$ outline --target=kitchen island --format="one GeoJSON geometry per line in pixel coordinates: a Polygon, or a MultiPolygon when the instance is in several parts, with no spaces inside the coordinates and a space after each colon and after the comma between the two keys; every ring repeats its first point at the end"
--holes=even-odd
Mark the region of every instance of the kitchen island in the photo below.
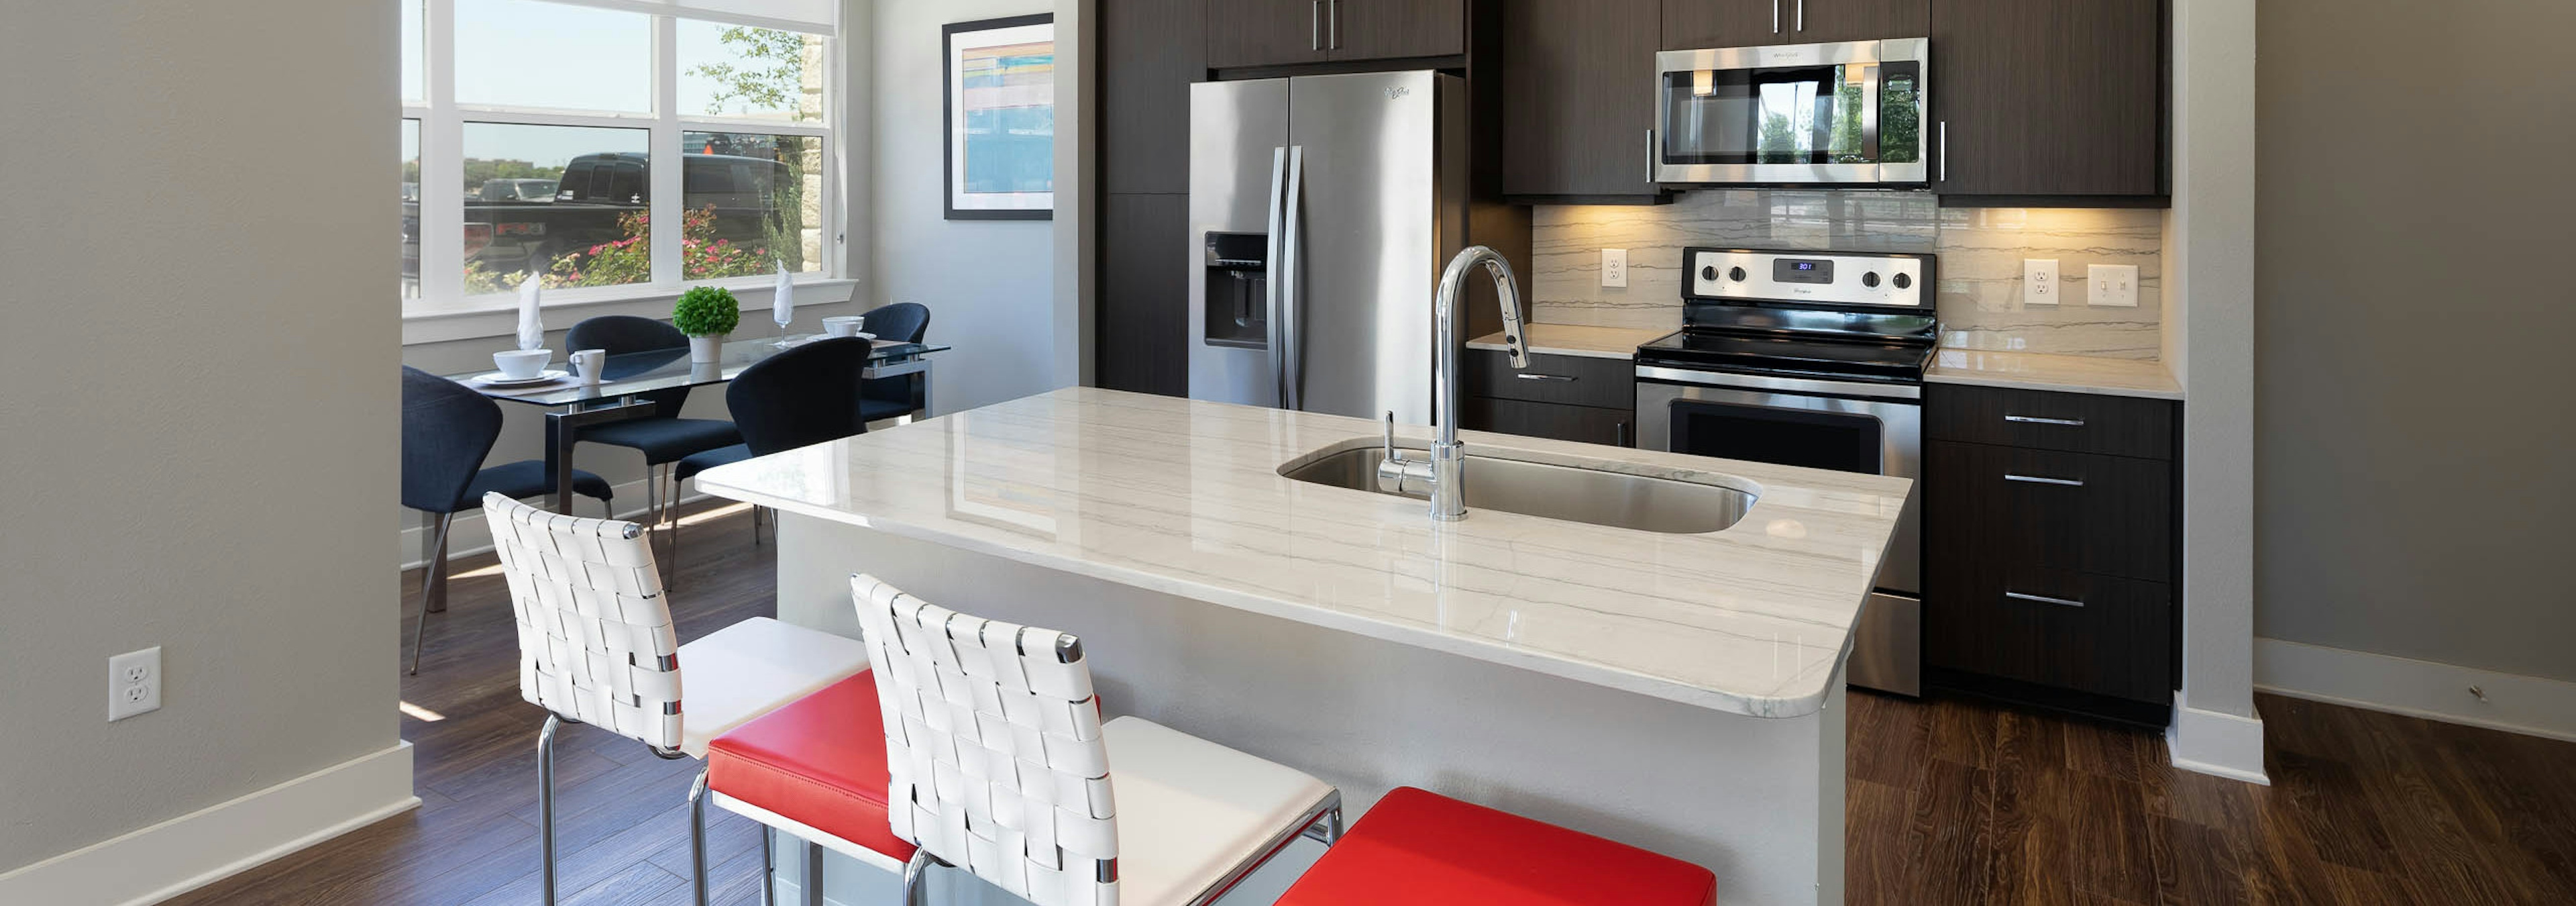
{"type": "MultiPolygon", "coordinates": [[[[1138,715],[1308,771],[1341,787],[1354,816],[1394,785],[1416,785],[1652,849],[1711,867],[1726,903],[1838,903],[1842,877],[1842,660],[1910,485],[1903,480],[1468,432],[1469,453],[1731,487],[1757,497],[1740,523],[1709,534],[1664,534],[1475,509],[1461,522],[1435,523],[1421,501],[1287,479],[1283,468],[1378,439],[1373,421],[1088,389],[1068,389],[711,470],[698,479],[708,493],[779,509],[779,618],[855,636],[847,575],[866,571],[943,607],[1082,635],[1108,713],[1138,715]]],[[[1417,447],[1427,428],[1398,430],[1417,447]]]]}

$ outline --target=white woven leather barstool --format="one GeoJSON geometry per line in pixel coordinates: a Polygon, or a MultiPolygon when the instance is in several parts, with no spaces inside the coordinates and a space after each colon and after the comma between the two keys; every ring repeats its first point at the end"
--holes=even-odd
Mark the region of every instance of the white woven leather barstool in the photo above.
{"type": "MultiPolygon", "coordinates": [[[[525,699],[550,711],[539,738],[540,812],[544,903],[556,903],[553,768],[554,739],[562,720],[587,723],[645,743],[661,758],[704,758],[708,742],[733,728],[868,668],[867,649],[858,641],[761,618],[746,619],[685,645],[679,645],[649,543],[637,523],[563,516],[490,493],[482,502],[510,592],[521,652],[521,688],[525,699]],[[686,711],[682,709],[682,665],[690,668],[686,711]]],[[[702,769],[690,791],[695,902],[706,903],[704,793],[708,777],[702,769]]]]}
{"type": "Polygon", "coordinates": [[[918,846],[905,872],[905,905],[916,904],[929,865],[959,867],[1038,906],[1180,906],[1212,902],[1302,834],[1331,843],[1341,832],[1339,791],[1307,774],[1130,716],[1102,723],[1081,643],[1069,634],[967,616],[922,602],[868,576],[853,576],[853,592],[870,654],[887,739],[890,819],[895,836],[918,846]]]}

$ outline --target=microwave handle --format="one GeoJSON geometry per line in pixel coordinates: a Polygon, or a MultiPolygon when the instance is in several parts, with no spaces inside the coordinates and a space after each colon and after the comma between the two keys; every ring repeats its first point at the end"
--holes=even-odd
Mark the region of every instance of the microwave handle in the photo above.
{"type": "Polygon", "coordinates": [[[1646,157],[1648,162],[1646,181],[1650,186],[1658,182],[1658,175],[1659,154],[1657,144],[1657,130],[1651,127],[1646,130],[1646,140],[1645,145],[1647,153],[1646,157]]]}

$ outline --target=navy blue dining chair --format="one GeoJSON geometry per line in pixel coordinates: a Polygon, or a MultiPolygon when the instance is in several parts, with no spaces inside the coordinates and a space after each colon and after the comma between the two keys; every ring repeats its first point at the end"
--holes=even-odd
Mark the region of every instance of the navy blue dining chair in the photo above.
{"type": "MultiPolygon", "coordinates": [[[[684,457],[676,466],[674,487],[709,468],[865,433],[868,420],[864,412],[864,374],[874,344],[864,338],[830,338],[813,341],[749,366],[732,381],[726,392],[726,403],[742,433],[744,443],[684,457]]],[[[667,530],[671,538],[671,563],[678,561],[678,519],[674,511],[667,530]]],[[[757,542],[759,529],[758,508],[754,508],[753,531],[757,542]]]]}
{"type": "MultiPolygon", "coordinates": [[[[869,422],[902,416],[923,410],[923,387],[919,373],[869,380],[861,403],[862,413],[869,422]]],[[[930,311],[920,303],[898,302],[865,313],[866,331],[876,336],[879,341],[891,344],[923,342],[930,322],[930,311]]]]}
{"type": "MultiPolygon", "coordinates": [[[[435,525],[435,534],[422,582],[421,607],[410,671],[417,674],[428,614],[443,595],[447,579],[450,532],[455,513],[481,507],[484,494],[494,492],[516,499],[543,496],[554,491],[552,477],[541,460],[524,460],[487,468],[482,465],[499,436],[503,417],[498,403],[456,382],[407,366],[402,369],[402,415],[401,500],[405,507],[424,513],[435,525]]],[[[612,486],[595,474],[576,470],[572,484],[577,494],[599,500],[613,519],[612,486]]]]}
{"type": "MultiPolygon", "coordinates": [[[[654,407],[654,415],[581,428],[576,441],[633,449],[644,455],[648,473],[648,508],[644,524],[653,525],[663,510],[676,501],[678,479],[669,477],[669,466],[690,455],[741,443],[742,438],[732,421],[685,418],[678,416],[691,390],[682,387],[637,394],[654,407]],[[666,478],[671,486],[671,494],[661,493],[666,478]]],[[[566,335],[567,352],[601,348],[611,356],[688,347],[688,337],[668,323],[639,316],[612,315],[589,318],[574,325],[566,335]]]]}

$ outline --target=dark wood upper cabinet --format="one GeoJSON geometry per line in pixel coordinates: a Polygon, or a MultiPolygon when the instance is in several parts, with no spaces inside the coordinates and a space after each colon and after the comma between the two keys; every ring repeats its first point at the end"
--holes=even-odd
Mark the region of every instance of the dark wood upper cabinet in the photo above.
{"type": "Polygon", "coordinates": [[[1465,0],[1323,0],[1326,19],[1326,50],[1331,60],[1358,60],[1412,58],[1459,55],[1465,53],[1466,23],[1465,0]]]}
{"type": "Polygon", "coordinates": [[[1930,0],[1780,0],[1783,15],[1785,43],[1821,43],[1929,37],[1930,0]]]}
{"type": "Polygon", "coordinates": [[[1212,68],[1256,67],[1322,62],[1328,59],[1324,36],[1324,4],[1329,0],[1206,0],[1207,65],[1212,68]]]}
{"type": "Polygon", "coordinates": [[[1517,0],[1504,5],[1502,69],[1505,131],[1503,193],[1513,197],[1652,198],[1662,191],[1651,179],[1647,131],[1654,127],[1655,65],[1660,0],[1517,0]]]}
{"type": "Polygon", "coordinates": [[[1662,0],[1660,47],[1665,50],[1694,50],[1796,43],[1788,36],[1785,4],[1792,4],[1797,0],[1662,0]]]}
{"type": "Polygon", "coordinates": [[[1100,6],[1099,39],[1102,59],[1116,61],[1100,68],[1101,126],[1099,151],[1104,191],[1111,194],[1189,192],[1189,86],[1206,75],[1207,0],[1104,0],[1100,6]]]}
{"type": "Polygon", "coordinates": [[[2163,194],[2163,4],[2158,0],[1932,0],[1930,89],[1935,143],[1948,157],[1933,161],[1932,188],[1946,195],[2021,196],[2151,196],[2163,194]]]}

